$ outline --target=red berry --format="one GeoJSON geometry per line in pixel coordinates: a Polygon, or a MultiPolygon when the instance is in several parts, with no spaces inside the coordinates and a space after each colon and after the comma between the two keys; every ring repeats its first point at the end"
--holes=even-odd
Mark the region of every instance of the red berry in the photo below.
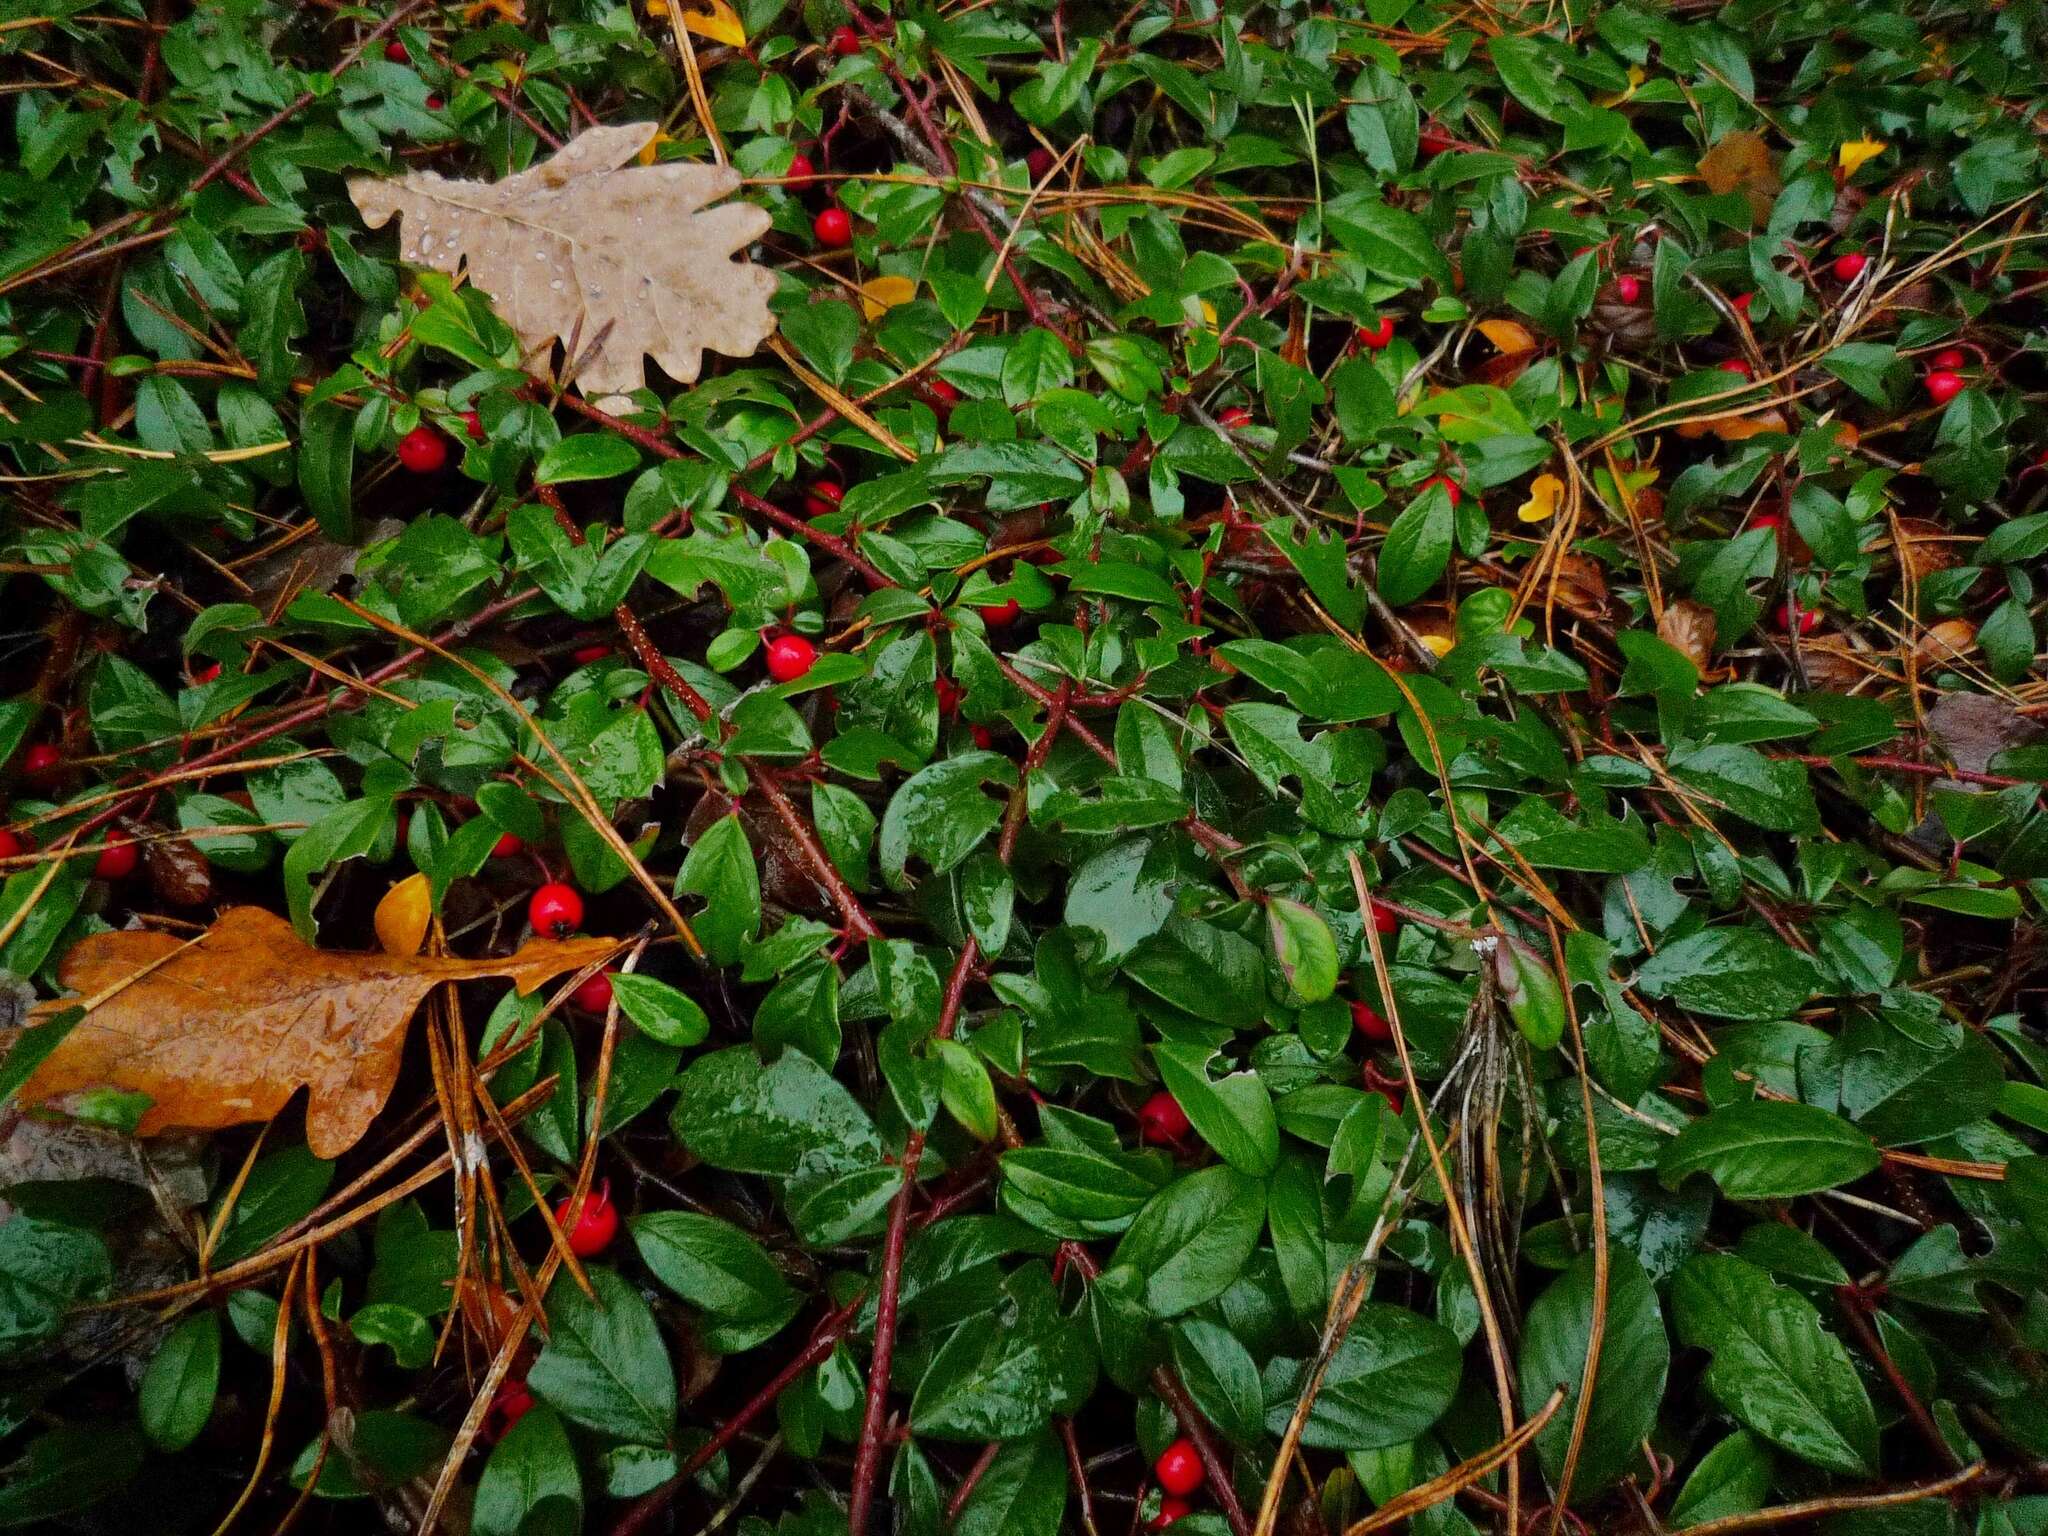
{"type": "Polygon", "coordinates": [[[429,111],[440,111],[444,105],[443,99],[438,94],[429,94],[424,101],[424,106],[429,111]]]}
{"type": "Polygon", "coordinates": [[[1782,515],[1775,513],[1764,513],[1753,519],[1750,525],[1752,529],[1767,529],[1781,537],[1786,524],[1782,515]]]}
{"type": "Polygon", "coordinates": [[[1746,380],[1753,378],[1753,369],[1747,361],[1742,359],[1730,359],[1718,364],[1718,370],[1734,374],[1746,380]]]}
{"type": "Polygon", "coordinates": [[[1353,1001],[1350,1006],[1355,1028],[1369,1040],[1376,1042],[1390,1042],[1393,1038],[1393,1031],[1387,1020],[1367,1004],[1361,1001],[1353,1001]]]}
{"type": "Polygon", "coordinates": [[[515,856],[525,848],[524,841],[516,834],[508,831],[502,833],[492,847],[491,853],[493,857],[504,858],[515,856]]]}
{"type": "Polygon", "coordinates": [[[977,723],[970,726],[970,736],[978,750],[987,751],[992,750],[994,745],[994,735],[987,726],[977,723]]]}
{"type": "Polygon", "coordinates": [[[800,152],[793,155],[788,169],[785,173],[785,179],[798,185],[807,184],[815,178],[815,167],[807,155],[800,152]]]}
{"type": "Polygon", "coordinates": [[[1191,1128],[1191,1123],[1181,1106],[1170,1093],[1163,1090],[1153,1094],[1140,1109],[1137,1116],[1141,1140],[1150,1145],[1176,1145],[1185,1137],[1191,1128]]]}
{"type": "Polygon", "coordinates": [[[839,508],[844,496],[843,487],[833,481],[822,480],[812,483],[806,493],[804,507],[807,516],[814,518],[831,514],[839,508]]]}
{"type": "Polygon", "coordinates": [[[584,901],[576,889],[565,882],[551,881],[537,888],[530,899],[528,911],[529,922],[536,933],[559,940],[567,937],[582,925],[584,914],[584,901]]]}
{"type": "Polygon", "coordinates": [[[1417,489],[1418,496],[1424,493],[1433,486],[1442,486],[1445,490],[1453,509],[1461,502],[1462,492],[1460,486],[1454,481],[1443,475],[1434,475],[1421,482],[1417,489]]]}
{"type": "Polygon", "coordinates": [[[963,690],[949,676],[939,675],[935,681],[934,690],[942,717],[949,717],[956,712],[964,695],[963,690]]]}
{"type": "Polygon", "coordinates": [[[1928,373],[1923,382],[1925,390],[1934,404],[1943,405],[1952,400],[1966,388],[1966,381],[1959,373],[1944,368],[1928,373]]]}
{"type": "Polygon", "coordinates": [[[832,249],[839,249],[850,245],[852,240],[852,224],[850,214],[842,207],[835,205],[824,208],[816,215],[813,225],[814,235],[820,245],[832,249]]]}
{"type": "Polygon", "coordinates": [[[613,654],[612,647],[601,642],[582,646],[572,652],[572,660],[578,665],[589,665],[613,654]]]}
{"type": "Polygon", "coordinates": [[[1796,621],[1798,633],[1804,635],[1812,633],[1820,622],[1820,614],[1815,610],[1802,609],[1795,602],[1789,601],[1778,610],[1777,621],[1780,629],[1790,633],[1796,621]]]}
{"type": "Polygon", "coordinates": [[[1621,304],[1632,305],[1638,303],[1641,297],[1641,281],[1633,275],[1621,275],[1615,281],[1616,294],[1621,304]]]}
{"type": "Polygon", "coordinates": [[[1219,425],[1230,431],[1249,425],[1252,420],[1251,414],[1246,408],[1239,406],[1232,406],[1219,413],[1216,419],[1219,425]]]}
{"type": "Polygon", "coordinates": [[[135,871],[140,861],[139,850],[127,835],[116,832],[109,835],[107,844],[99,854],[93,871],[97,878],[110,881],[125,879],[135,871]]]}
{"type": "Polygon", "coordinates": [[[828,46],[833,54],[840,57],[847,57],[861,52],[861,40],[855,29],[850,25],[840,25],[829,35],[828,46]]]}
{"type": "Polygon", "coordinates": [[[1382,936],[1391,936],[1398,931],[1400,924],[1399,916],[1380,902],[1372,901],[1370,907],[1374,930],[1382,936]]]}
{"type": "Polygon", "coordinates": [[[473,441],[482,441],[486,434],[479,412],[473,408],[460,413],[459,418],[463,424],[466,435],[473,441]]]}
{"type": "Polygon", "coordinates": [[[1440,127],[1432,125],[1423,128],[1418,135],[1418,151],[1423,158],[1430,158],[1456,147],[1456,139],[1440,127]]]}
{"type": "Polygon", "coordinates": [[[63,764],[63,756],[59,748],[49,743],[34,743],[27,748],[22,759],[22,768],[25,775],[33,778],[50,776],[63,764]]]}
{"type": "Polygon", "coordinates": [[[397,457],[404,468],[414,473],[427,474],[437,472],[445,466],[448,456],[448,441],[445,436],[432,427],[423,423],[403,436],[397,445],[397,457]]]}
{"type": "Polygon", "coordinates": [[[1831,265],[1831,270],[1835,278],[1844,283],[1853,282],[1867,267],[1869,258],[1866,254],[1859,252],[1850,252],[1835,258],[1831,265]]]}
{"type": "Polygon", "coordinates": [[[1958,370],[1967,366],[1969,359],[1967,354],[1959,348],[1946,348],[1934,355],[1931,365],[1936,369],[1958,370]]]}
{"type": "Polygon", "coordinates": [[[1747,316],[1755,297],[1754,293],[1746,292],[1735,297],[1731,302],[1731,307],[1744,316],[1747,316]]]}
{"type": "Polygon", "coordinates": [[[1028,173],[1034,182],[1041,180],[1051,172],[1056,162],[1056,157],[1052,151],[1041,146],[1034,146],[1026,155],[1025,162],[1028,173]]]}
{"type": "Polygon", "coordinates": [[[1000,604],[985,605],[979,606],[977,610],[986,625],[992,627],[1004,627],[1015,621],[1021,613],[1021,604],[1017,599],[1011,598],[1000,604]]]}
{"type": "Polygon", "coordinates": [[[618,1212],[609,1197],[607,1181],[591,1192],[579,1203],[572,1197],[564,1199],[556,1208],[555,1215],[573,1253],[582,1258],[594,1257],[608,1247],[616,1235],[619,1224],[618,1212]]]}
{"type": "Polygon", "coordinates": [[[952,408],[961,400],[960,391],[946,379],[934,377],[927,380],[922,389],[926,399],[942,417],[949,416],[952,408]]]}
{"type": "Polygon", "coordinates": [[[23,851],[24,846],[20,838],[10,830],[0,828],[0,859],[9,859],[19,856],[23,851]]]}
{"type": "Polygon", "coordinates": [[[485,1424],[485,1436],[494,1440],[500,1438],[522,1419],[535,1403],[533,1395],[523,1380],[514,1378],[501,1383],[487,1412],[485,1424]]]}
{"type": "Polygon", "coordinates": [[[1356,330],[1356,339],[1361,346],[1370,351],[1382,350],[1391,343],[1395,330],[1394,317],[1382,315],[1373,326],[1359,325],[1356,330]]]}
{"type": "Polygon", "coordinates": [[[768,641],[765,658],[766,668],[772,680],[778,683],[786,683],[804,677],[816,662],[818,653],[813,643],[798,634],[782,634],[768,641]]]}
{"type": "Polygon", "coordinates": [[[193,685],[200,686],[212,683],[220,677],[222,670],[221,663],[215,661],[195,671],[191,674],[193,685]]]}
{"type": "Polygon", "coordinates": [[[1201,1487],[1205,1480],[1205,1471],[1199,1454],[1190,1438],[1182,1437],[1168,1446],[1155,1463],[1154,1475],[1161,1488],[1168,1494],[1184,1497],[1201,1487]]]}
{"type": "Polygon", "coordinates": [[[1146,1522],[1147,1529],[1156,1531],[1164,1529],[1192,1512],[1192,1505],[1184,1499],[1169,1496],[1162,1498],[1157,1513],[1146,1522]]]}
{"type": "Polygon", "coordinates": [[[611,1004],[614,990],[610,975],[602,970],[590,975],[571,992],[570,1001],[572,1005],[585,1012],[602,1015],[607,1012],[611,1004]]]}
{"type": "Polygon", "coordinates": [[[383,51],[385,59],[397,63],[405,63],[409,61],[409,53],[403,41],[394,37],[386,43],[383,51]]]}
{"type": "Polygon", "coordinates": [[[1368,1059],[1364,1065],[1362,1076],[1363,1085],[1369,1091],[1379,1094],[1387,1103],[1392,1113],[1399,1116],[1405,1107],[1405,1086],[1403,1080],[1383,1073],[1375,1061],[1368,1059]]]}

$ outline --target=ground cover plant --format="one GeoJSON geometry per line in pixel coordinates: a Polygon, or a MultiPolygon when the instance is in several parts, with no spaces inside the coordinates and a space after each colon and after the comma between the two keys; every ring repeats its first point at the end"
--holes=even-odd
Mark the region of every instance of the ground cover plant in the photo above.
{"type": "Polygon", "coordinates": [[[1189,3],[483,0],[470,4],[0,0],[0,632],[0,1529],[1035,1536],[1820,1530],[1845,1536],[2048,1532],[2048,962],[2043,203],[2048,15],[2036,0],[1189,3]]]}

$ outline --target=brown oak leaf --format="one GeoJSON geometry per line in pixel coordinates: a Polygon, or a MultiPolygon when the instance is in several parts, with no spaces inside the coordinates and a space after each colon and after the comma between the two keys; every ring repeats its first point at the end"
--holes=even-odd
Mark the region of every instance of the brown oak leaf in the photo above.
{"type": "Polygon", "coordinates": [[[1699,172],[1711,191],[1721,196],[1739,189],[1749,197],[1754,222],[1760,227],[1768,222],[1772,207],[1782,187],[1774,153],[1760,136],[1748,130],[1735,129],[1719,138],[1699,161],[1699,172]]]}
{"type": "MultiPolygon", "coordinates": [[[[560,974],[596,963],[618,948],[614,940],[598,937],[532,941],[509,957],[472,959],[331,952],[306,945],[287,921],[260,907],[232,907],[196,942],[145,929],[91,934],[68,950],[58,972],[63,983],[86,1000],[112,993],[89,1011],[20,1089],[20,1103],[60,1108],[66,1096],[98,1087],[148,1095],[153,1101],[136,1129],[143,1136],[270,1120],[302,1085],[309,1089],[305,1139],[314,1156],[330,1160],[349,1149],[363,1135],[393,1089],[410,1017],[437,983],[487,977],[509,977],[522,995],[560,974]]],[[[39,1004],[42,1017],[78,1005],[71,999],[39,1004]]]]}
{"type": "Polygon", "coordinates": [[[354,178],[348,188],[368,227],[379,228],[395,215],[403,218],[400,258],[453,275],[464,267],[531,353],[561,339],[586,397],[613,415],[630,409],[625,394],[644,385],[646,354],[679,383],[696,381],[705,349],[736,357],[750,355],[775,328],[768,302],[776,287],[772,272],[732,256],[759,238],[771,225],[767,211],[742,201],[706,208],[739,187],[742,177],[729,167],[673,163],[644,166],[631,163],[658,130],[654,122],[589,128],[541,165],[496,182],[454,181],[428,170],[390,179],[354,178]]]}

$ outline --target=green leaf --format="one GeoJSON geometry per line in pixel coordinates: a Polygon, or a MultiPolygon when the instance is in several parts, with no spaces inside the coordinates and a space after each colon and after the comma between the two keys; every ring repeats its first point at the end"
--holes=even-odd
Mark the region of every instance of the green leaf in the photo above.
{"type": "Polygon", "coordinates": [[[1279,1132],[1269,1091],[1256,1072],[1241,1071],[1212,1082],[1208,1075],[1208,1064],[1215,1052],[1192,1044],[1169,1042],[1154,1046],[1153,1054],[1166,1085],[1199,1133],[1227,1164],[1256,1179],[1272,1173],[1279,1156],[1279,1132]]]}
{"type": "Polygon", "coordinates": [[[1378,588],[1383,598],[1394,607],[1404,606],[1425,594],[1442,574],[1449,561],[1456,519],[1447,493],[1441,485],[1430,487],[1399,515],[1389,529],[1378,563],[1378,588]]]}
{"type": "Polygon", "coordinates": [[[1218,1297],[1234,1282],[1255,1248],[1264,1221],[1265,1193],[1261,1182],[1222,1164],[1185,1176],[1158,1193],[1145,1206],[1116,1249],[1114,1264],[1133,1267],[1143,1278],[1143,1297],[1149,1312],[1158,1317],[1175,1317],[1218,1297]]]}
{"type": "Polygon", "coordinates": [[[20,1457],[4,1469],[4,1481],[0,1481],[0,1529],[48,1528],[57,1518],[89,1507],[124,1487],[141,1471],[147,1450],[141,1436],[127,1426],[71,1425],[52,1428],[30,1442],[20,1457]]]}
{"type": "Polygon", "coordinates": [[[643,1261],[661,1283],[690,1304],[716,1316],[744,1321],[772,1319],[783,1323],[793,1316],[801,1301],[761,1244],[727,1221],[693,1212],[666,1210],[646,1213],[631,1222],[632,1237],[643,1261]]]}
{"type": "Polygon", "coordinates": [[[645,1035],[668,1046],[688,1048],[701,1044],[709,1033],[709,1022],[702,1008],[686,994],[655,978],[629,973],[614,973],[610,981],[622,1013],[645,1035]]]}
{"type": "Polygon", "coordinates": [[[1267,904],[1268,933],[1277,966],[1287,983],[1290,1001],[1298,1005],[1314,1003],[1332,995],[1338,978],[1338,959],[1335,939],[1327,922],[1312,908],[1287,898],[1272,897],[1267,904]]]}
{"type": "Polygon", "coordinates": [[[1203,1319],[1183,1319],[1171,1333],[1171,1345],[1175,1366],[1186,1389],[1206,1418],[1235,1443],[1255,1447],[1263,1437],[1264,1400],[1258,1368],[1246,1346],[1230,1330],[1203,1319]]]}
{"type": "Polygon", "coordinates": [[[55,1336],[63,1327],[68,1309],[74,1302],[102,1297],[112,1283],[113,1271],[105,1245],[96,1234],[18,1214],[0,1225],[0,1358],[11,1358],[55,1336]]]}
{"type": "Polygon", "coordinates": [[[686,855],[676,882],[675,893],[702,896],[706,907],[693,918],[693,926],[713,962],[730,965],[740,958],[742,944],[756,935],[761,916],[761,889],[754,856],[740,818],[735,812],[720,819],[700,834],[686,855]]]}
{"type": "Polygon", "coordinates": [[[1662,948],[1636,975],[1636,985],[1651,998],[1670,997],[1690,1011],[1719,1018],[1761,1020],[1783,1018],[1794,1012],[1812,996],[1820,980],[1811,960],[1757,928],[1709,928],[1662,948]]]}
{"type": "Polygon", "coordinates": [[[219,1314],[208,1310],[192,1314],[166,1334],[144,1373],[138,1389],[138,1410],[144,1431],[159,1450],[173,1454],[193,1443],[212,1415],[220,1374],[221,1336],[219,1314]]]}
{"type": "Polygon", "coordinates": [[[592,432],[568,437],[552,445],[542,454],[533,474],[536,484],[559,484],[612,478],[631,473],[640,466],[639,450],[623,438],[610,433],[592,432]]]}
{"type": "Polygon", "coordinates": [[[914,1432],[943,1439],[974,1441],[1021,1438],[1044,1428],[1054,1415],[1069,1412],[1085,1399],[1095,1380],[1094,1356],[1080,1324],[1062,1313],[1047,1270],[1034,1263],[1009,1275],[1002,1285],[993,1316],[972,1319],[957,1329],[935,1356],[918,1385],[909,1412],[914,1432]]]}
{"type": "Polygon", "coordinates": [[[848,1091],[804,1052],[786,1051],[765,1068],[751,1047],[741,1046],[703,1055],[680,1075],[672,1124],[676,1135],[695,1155],[715,1167],[781,1177],[793,1176],[801,1165],[843,1171],[871,1167],[880,1160],[881,1144],[870,1118],[848,1091]]]}
{"type": "MultiPolygon", "coordinates": [[[[1300,1438],[1310,1448],[1356,1451],[1384,1449],[1418,1439],[1444,1414],[1456,1394],[1463,1366],[1458,1338],[1442,1325],[1397,1306],[1369,1301],[1358,1310],[1330,1362],[1300,1438]]],[[[1295,1408],[1295,1392],[1291,1388],[1277,1397],[1269,1388],[1266,1427],[1272,1434],[1282,1433],[1295,1408]]]]}
{"type": "Polygon", "coordinates": [[[580,1527],[584,1502],[582,1480],[572,1444],[561,1417],[546,1404],[535,1403],[492,1449],[477,1483],[470,1524],[472,1536],[536,1536],[575,1532],[580,1527]]]}
{"type": "Polygon", "coordinates": [[[666,1445],[674,1432],[677,1406],[676,1384],[666,1345],[646,1303],[631,1285],[609,1268],[590,1266],[586,1271],[595,1299],[571,1283],[550,1288],[547,1305],[549,1332],[546,1345],[528,1372],[527,1383],[536,1396],[577,1424],[636,1444],[666,1445]]]}
{"type": "Polygon", "coordinates": [[[1731,1255],[1699,1255],[1681,1267],[1671,1287],[1674,1319],[1682,1343],[1713,1352],[1705,1379],[1708,1390],[1745,1427],[1784,1450],[1820,1468],[1853,1477],[1872,1476],[1878,1467],[1878,1431],[1870,1399],[1844,1346],[1822,1327],[1818,1311],[1800,1294],[1774,1284],[1764,1272],[1731,1255]]]}
{"type": "Polygon", "coordinates": [[[1062,1527],[1071,1482],[1062,1445],[1050,1433],[1041,1433],[1003,1445],[973,1488],[953,1524],[954,1536],[1043,1536],[1062,1527]]]}
{"type": "MultiPolygon", "coordinates": [[[[1639,1465],[1641,1441],[1653,1431],[1663,1402],[1671,1350],[1657,1295],[1636,1257],[1625,1248],[1610,1245],[1605,1306],[1596,1379],[1572,1487],[1581,1498],[1605,1489],[1639,1465]]],[[[1519,1370],[1523,1411],[1533,1416],[1560,1384],[1568,1388],[1566,1400],[1534,1442],[1546,1476],[1555,1483],[1562,1473],[1578,1409],[1588,1353],[1596,1325],[1594,1255],[1588,1251],[1530,1305],[1524,1331],[1519,1370]]]]}
{"type": "Polygon", "coordinates": [[[1722,1106],[1692,1123],[1664,1146],[1657,1163],[1660,1176],[1671,1189],[1696,1172],[1709,1173],[1731,1199],[1787,1198],[1842,1186],[1872,1171],[1880,1161],[1878,1150],[1868,1137],[1840,1117],[1814,1105],[1760,1099],[1722,1106]]]}

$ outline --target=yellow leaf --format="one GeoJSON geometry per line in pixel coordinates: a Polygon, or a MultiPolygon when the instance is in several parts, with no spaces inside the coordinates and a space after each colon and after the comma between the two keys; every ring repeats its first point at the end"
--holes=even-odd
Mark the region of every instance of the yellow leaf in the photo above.
{"type": "Polygon", "coordinates": [[[1546,473],[1535,478],[1531,485],[1529,497],[1517,510],[1518,519],[1526,523],[1536,523],[1546,521],[1555,515],[1565,488],[1564,482],[1557,476],[1546,473]]]}
{"type": "Polygon", "coordinates": [[[462,18],[465,25],[474,25],[487,15],[494,15],[497,19],[512,25],[523,25],[526,20],[523,0],[477,0],[463,9],[462,18]]]}
{"type": "Polygon", "coordinates": [[[647,0],[647,13],[652,18],[664,18],[668,16],[670,11],[668,0],[647,0]]]}
{"type": "Polygon", "coordinates": [[[867,318],[873,320],[893,308],[911,301],[915,294],[917,285],[914,279],[898,275],[883,275],[870,280],[860,289],[862,306],[867,318]]]}
{"type": "Polygon", "coordinates": [[[1596,105],[1603,107],[1612,107],[1628,100],[1645,81],[1647,76],[1643,67],[1632,65],[1627,69],[1628,87],[1620,92],[1608,93],[1596,98],[1596,105]]]}
{"type": "Polygon", "coordinates": [[[391,886],[380,900],[373,915],[373,928],[383,952],[397,958],[406,959],[417,955],[424,941],[432,912],[430,883],[425,873],[417,872],[391,886]]]}
{"type": "Polygon", "coordinates": [[[1455,640],[1450,636],[1431,633],[1424,633],[1417,636],[1422,645],[1439,658],[1447,655],[1455,647],[1455,640]]]}
{"type": "Polygon", "coordinates": [[[684,27],[695,34],[735,48],[743,48],[747,40],[744,28],[737,14],[725,0],[702,0],[709,8],[706,13],[684,12],[682,18],[684,27]]]}
{"type": "Polygon", "coordinates": [[[652,166],[658,162],[660,146],[671,141],[667,134],[657,131],[651,139],[639,151],[636,157],[637,163],[643,166],[652,166]]]}
{"type": "Polygon", "coordinates": [[[1867,162],[1883,154],[1889,146],[1884,141],[1866,140],[1844,142],[1838,149],[1838,162],[1845,177],[1851,177],[1867,162]]]}
{"type": "Polygon", "coordinates": [[[1490,319],[1479,322],[1477,327],[1483,336],[1503,354],[1514,354],[1534,349],[1537,343],[1531,332],[1517,322],[1503,319],[1490,319]]]}

